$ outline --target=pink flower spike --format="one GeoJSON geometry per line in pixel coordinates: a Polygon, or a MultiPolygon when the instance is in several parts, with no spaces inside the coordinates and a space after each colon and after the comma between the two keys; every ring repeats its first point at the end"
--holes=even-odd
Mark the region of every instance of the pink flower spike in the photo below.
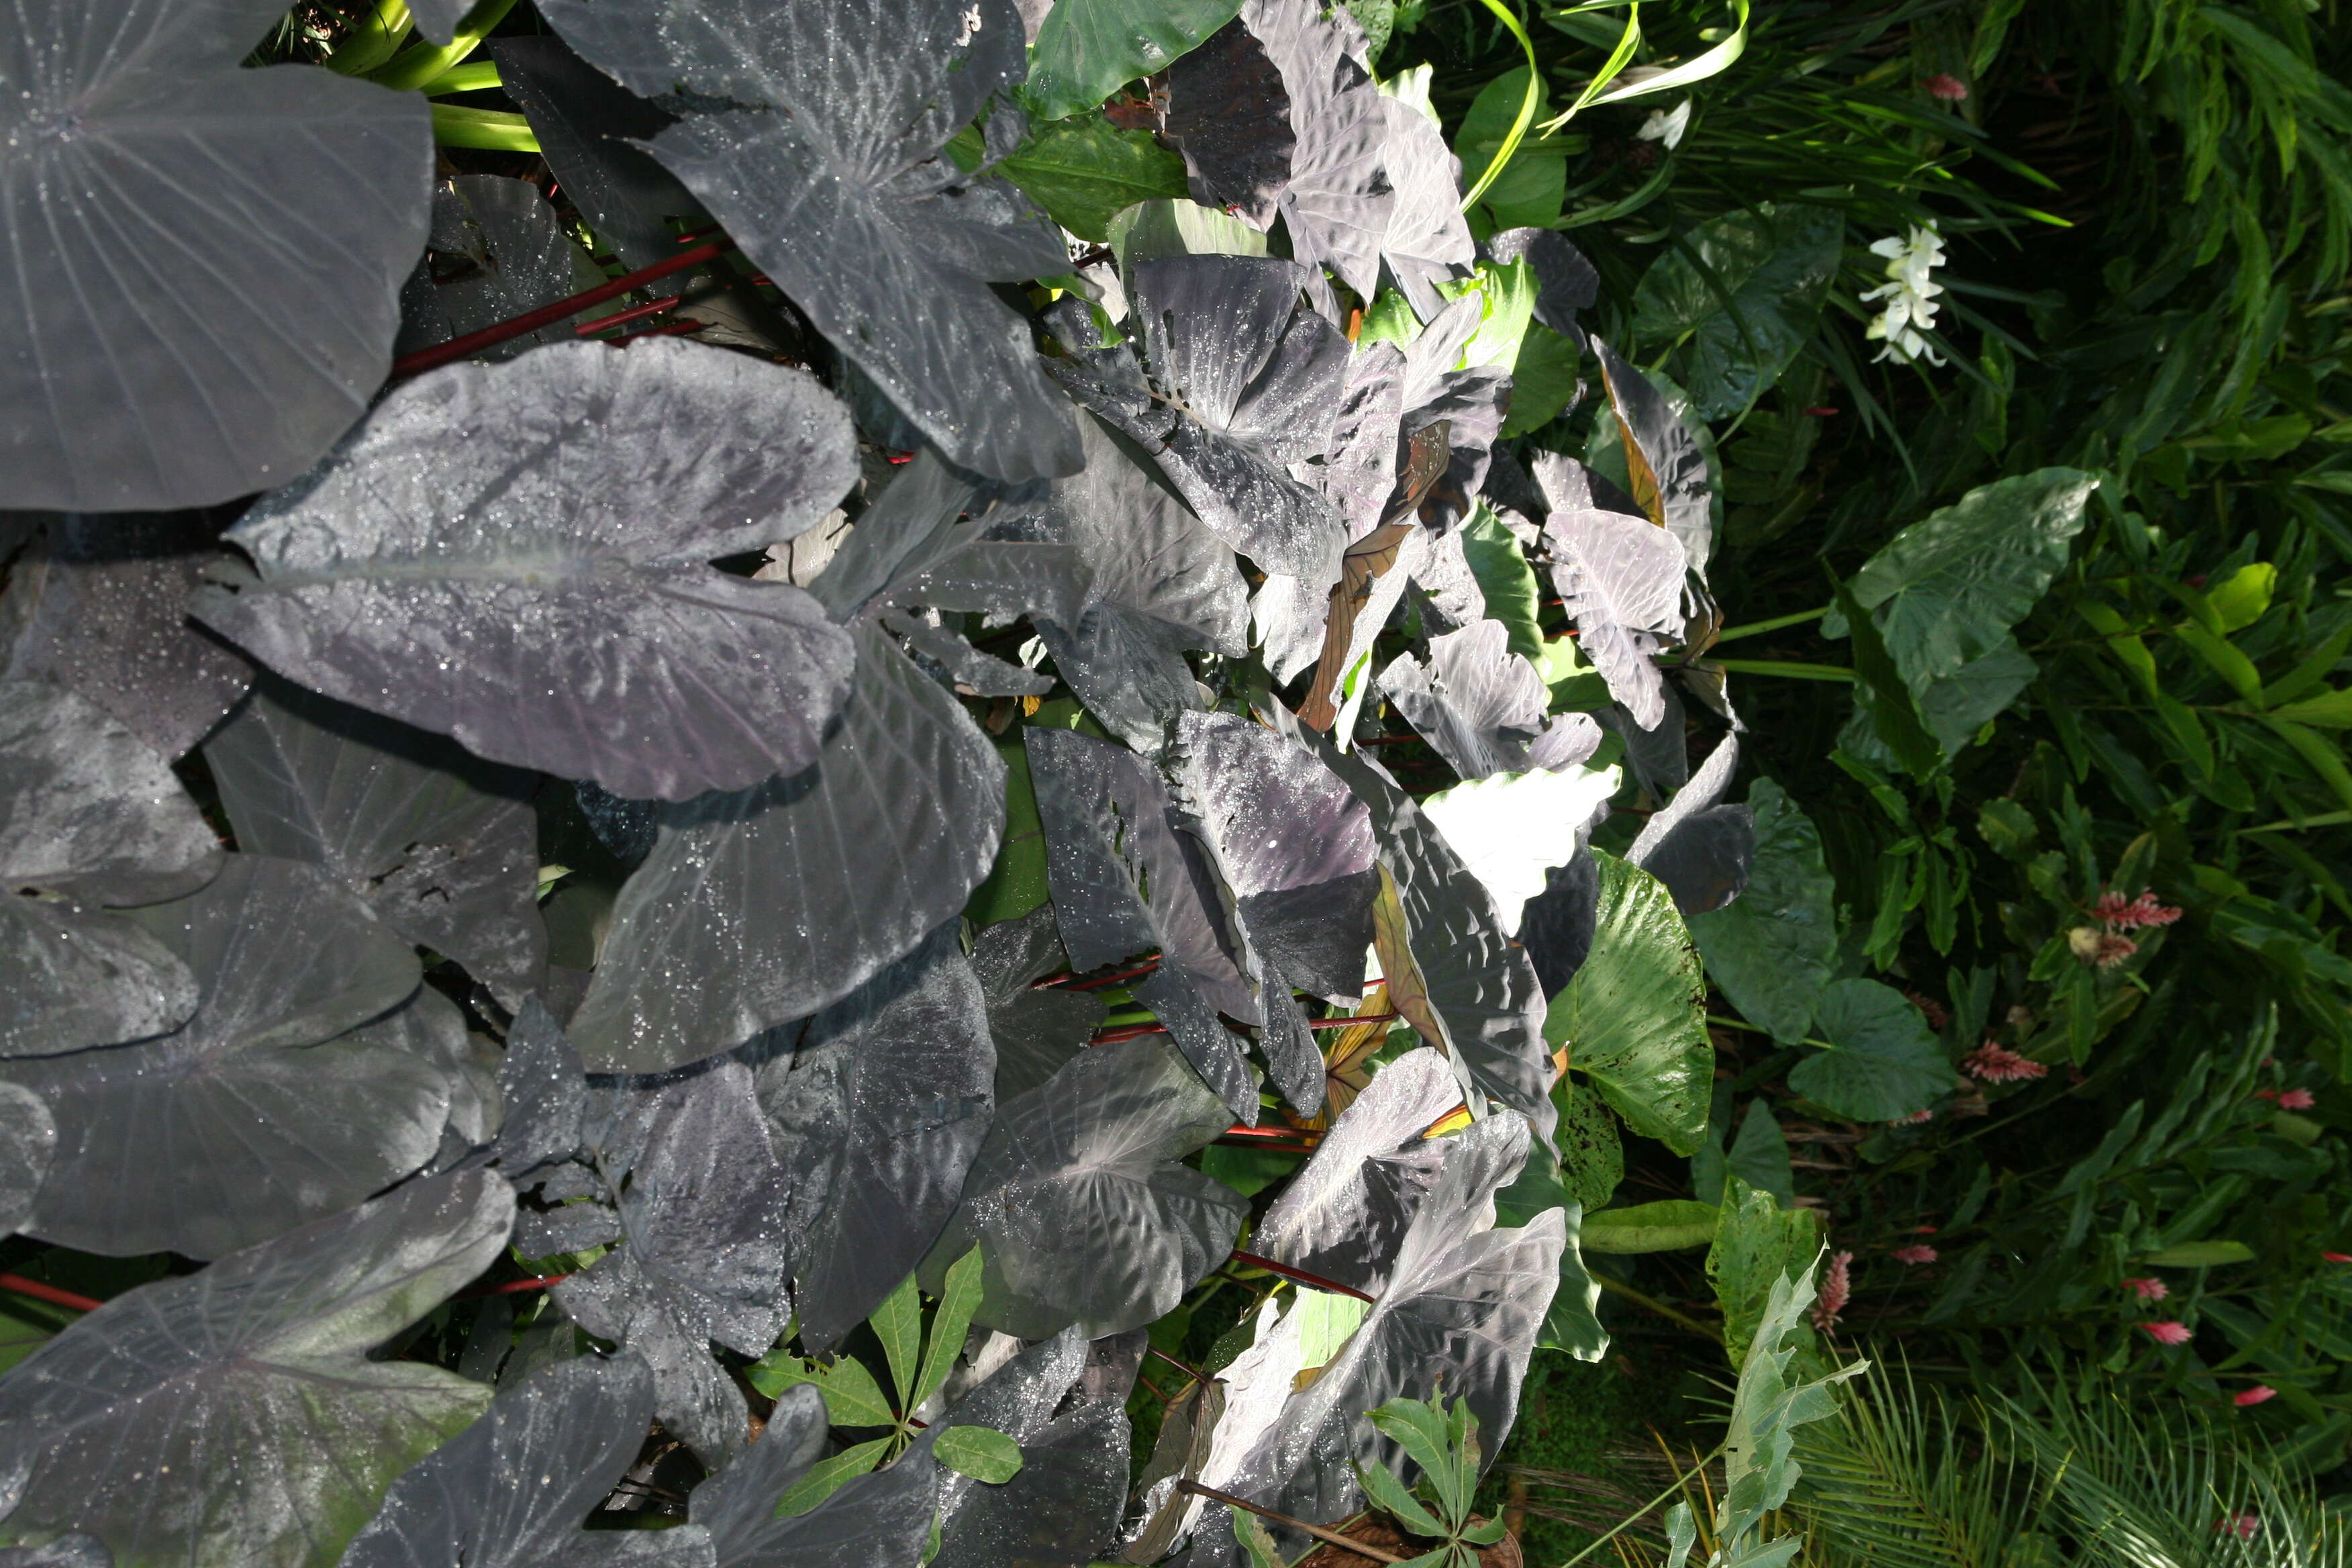
{"type": "Polygon", "coordinates": [[[2248,1407],[2263,1404],[2276,1396],[2277,1390],[2268,1385],[2255,1384],[2233,1395],[2232,1404],[2239,1407],[2248,1407]]]}
{"type": "Polygon", "coordinates": [[[1964,1071],[1986,1082],[1998,1084],[2039,1079],[2047,1075],[2047,1065],[2032,1061],[1988,1039],[1961,1061],[1964,1071]]]}
{"type": "Polygon", "coordinates": [[[2141,1300],[2153,1302],[2166,1299],[2169,1293],[2168,1287],[2162,1279],[2151,1277],[2126,1278],[2122,1282],[2123,1287],[2136,1293],[2141,1300]]]}
{"type": "Polygon", "coordinates": [[[2152,892],[2144,892],[2127,901],[2117,891],[2107,890],[2092,905],[2092,914],[2112,930],[2117,931],[2167,926],[2181,919],[2181,909],[2160,904],[2152,892]]]}
{"type": "Polygon", "coordinates": [[[2352,1263],[2352,1254],[2347,1254],[2324,1250],[2321,1255],[2324,1260],[2333,1263],[2352,1263]]]}
{"type": "Polygon", "coordinates": [[[2278,1100],[2282,1091],[2274,1088],[2264,1087],[2254,1091],[2253,1098],[2273,1102],[2278,1100]]]}
{"type": "Polygon", "coordinates": [[[2141,1324],[2140,1327],[2158,1343],[2169,1346],[2177,1346],[2188,1342],[2191,1336],[2190,1331],[2181,1322],[2175,1321],[2167,1321],[2141,1324]]]}
{"type": "Polygon", "coordinates": [[[1924,1245],[1913,1245],[1895,1250],[1891,1255],[1895,1260],[1909,1266],[1920,1266],[1937,1262],[1939,1255],[1934,1247],[1924,1245]]]}
{"type": "Polygon", "coordinates": [[[2250,1511],[2242,1514],[2226,1516],[2216,1523],[2216,1533],[2222,1534],[2235,1533],[2241,1540],[2251,1540],[2260,1531],[2260,1520],[2257,1514],[2250,1511]]]}
{"type": "Polygon", "coordinates": [[[1948,73],[1939,73],[1926,79],[1922,85],[1930,96],[1941,101],[1958,102],[1966,100],[1970,94],[1967,84],[1948,73]]]}
{"type": "Polygon", "coordinates": [[[1850,1267],[1854,1255],[1850,1251],[1841,1251],[1832,1256],[1820,1288],[1816,1304],[1811,1312],[1811,1323],[1818,1332],[1827,1334],[1835,1328],[1841,1313],[1851,1299],[1850,1267]]]}
{"type": "Polygon", "coordinates": [[[1898,1119],[1888,1125],[1906,1125],[1925,1123],[1933,1119],[1934,1111],[1932,1108],[1924,1108],[1898,1119]]]}
{"type": "Polygon", "coordinates": [[[2286,1090],[2278,1095],[2276,1103],[2283,1110],[2301,1110],[2312,1109],[2315,1103],[2315,1096],[2309,1089],[2298,1088],[2286,1090]]]}

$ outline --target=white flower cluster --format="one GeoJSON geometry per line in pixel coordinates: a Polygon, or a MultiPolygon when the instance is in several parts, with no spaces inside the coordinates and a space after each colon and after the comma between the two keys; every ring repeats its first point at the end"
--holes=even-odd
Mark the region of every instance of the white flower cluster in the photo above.
{"type": "Polygon", "coordinates": [[[1946,363],[1921,333],[1933,328],[1938,308],[1934,300],[1945,290],[1931,279],[1930,272],[1947,260],[1940,237],[1933,225],[1911,227],[1908,237],[1884,238],[1869,247],[1872,254],[1889,258],[1885,272],[1891,281],[1861,296],[1864,301],[1885,300],[1881,311],[1866,330],[1866,338],[1885,341],[1885,346],[1876,359],[1908,363],[1920,359],[1937,366],[1946,363]]]}

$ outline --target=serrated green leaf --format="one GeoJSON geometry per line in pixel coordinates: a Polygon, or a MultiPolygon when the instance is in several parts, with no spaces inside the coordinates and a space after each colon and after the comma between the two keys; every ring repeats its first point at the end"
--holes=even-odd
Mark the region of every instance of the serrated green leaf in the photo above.
{"type": "Polygon", "coordinates": [[[1786,1503],[1801,1472],[1793,1457],[1795,1427],[1836,1414],[1833,1384],[1864,1373],[1869,1363],[1858,1362],[1806,1382],[1789,1375],[1809,1334],[1804,1316],[1816,1297],[1811,1264],[1796,1279],[1773,1279],[1736,1388],[1724,1452],[1725,1491],[1716,1509],[1720,1562],[1751,1563],[1787,1560],[1802,1544],[1801,1536],[1785,1536],[1767,1544],[1759,1538],[1767,1516],[1786,1503]]]}
{"type": "Polygon", "coordinates": [[[1012,1479],[1023,1468],[1024,1459],[1020,1446],[1007,1435],[987,1426],[966,1425],[947,1427],[933,1443],[932,1455],[940,1463],[963,1475],[991,1485],[1000,1485],[1012,1479]]]}
{"type": "Polygon", "coordinates": [[[908,1409],[911,1410],[928,1401],[945,1383],[962,1349],[983,1289],[981,1248],[975,1246],[947,1269],[932,1323],[920,1376],[908,1409]]]}
{"type": "Polygon", "coordinates": [[[858,1361],[845,1357],[833,1363],[801,1362],[796,1358],[787,1358],[788,1364],[777,1366],[768,1378],[778,1393],[803,1382],[816,1387],[824,1399],[831,1425],[856,1427],[893,1426],[898,1415],[874,1375],[858,1361]]]}
{"type": "Polygon", "coordinates": [[[1246,1554],[1250,1568],[1287,1568],[1262,1519],[1255,1513],[1227,1503],[1225,1507],[1231,1518],[1236,1539],[1246,1554]]]}
{"type": "MultiPolygon", "coordinates": [[[[1444,1537],[1449,1533],[1444,1525],[1399,1480],[1381,1465],[1358,1466],[1358,1473],[1363,1489],[1375,1506],[1392,1516],[1407,1532],[1423,1537],[1444,1537]]],[[[1380,1415],[1375,1412],[1373,1419],[1378,1423],[1380,1415]]]]}
{"type": "Polygon", "coordinates": [[[782,1492],[772,1511],[776,1519],[793,1518],[812,1511],[848,1481],[873,1470],[880,1461],[891,1440],[882,1438],[862,1443],[815,1462],[782,1492]]]}
{"type": "Polygon", "coordinates": [[[911,1275],[872,1312],[867,1323],[881,1342],[901,1410],[913,1410],[912,1392],[921,1345],[921,1319],[919,1295],[915,1279],[911,1275]]]}
{"type": "Polygon", "coordinates": [[[1767,1029],[1780,1044],[1793,1044],[1805,1035],[1820,991],[1830,976],[1838,943],[1834,882],[1828,870],[1818,828],[1776,782],[1759,778],[1747,795],[1755,831],[1755,850],[1748,887],[1728,906],[1688,921],[1708,977],[1745,1018],[1767,1029]]]}
{"type": "Polygon", "coordinates": [[[1693,1152],[1704,1136],[1714,1053],[1705,1026],[1704,984],[1696,951],[1666,889],[1645,872],[1596,850],[1600,883],[1593,941],[1585,963],[1549,1006],[1544,1035],[1549,1044],[1567,1047],[1569,1067],[1584,1074],[1633,1131],[1659,1139],[1682,1154],[1693,1152]]]}

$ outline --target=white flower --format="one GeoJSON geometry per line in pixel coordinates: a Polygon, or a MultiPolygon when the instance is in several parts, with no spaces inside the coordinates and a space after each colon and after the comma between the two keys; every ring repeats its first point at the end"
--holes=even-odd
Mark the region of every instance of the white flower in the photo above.
{"type": "Polygon", "coordinates": [[[1658,110],[1651,111],[1636,133],[1636,141],[1661,141],[1669,152],[1677,147],[1687,128],[1694,100],[1686,99],[1671,110],[1658,110]]]}
{"type": "Polygon", "coordinates": [[[1946,290],[1931,279],[1931,270],[1947,260],[1938,232],[1931,226],[1912,227],[1907,237],[1891,237],[1870,245],[1871,253],[1889,258],[1884,272],[1892,281],[1860,296],[1864,302],[1885,300],[1878,317],[1866,328],[1866,337],[1887,344],[1876,358],[1907,363],[1923,359],[1935,366],[1946,363],[1922,334],[1932,328],[1939,307],[1933,301],[1946,290]]]}

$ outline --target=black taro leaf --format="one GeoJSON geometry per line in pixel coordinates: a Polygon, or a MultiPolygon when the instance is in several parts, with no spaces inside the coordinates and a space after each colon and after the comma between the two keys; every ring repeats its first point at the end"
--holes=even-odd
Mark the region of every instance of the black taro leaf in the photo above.
{"type": "Polygon", "coordinates": [[[1340,1352],[1313,1382],[1288,1400],[1269,1433],[1259,1439],[1229,1488],[1240,1496],[1313,1522],[1335,1521],[1363,1505],[1352,1466],[1396,1462],[1394,1447],[1380,1436],[1364,1414],[1394,1397],[1463,1399],[1476,1417],[1483,1450],[1498,1452],[1512,1426],[1521,1381],[1559,1279],[1565,1236],[1561,1211],[1552,1209],[1520,1229],[1494,1229],[1496,1191],[1516,1175],[1528,1150],[1527,1126],[1517,1117],[1496,1115],[1450,1138],[1443,1172],[1421,1203],[1398,1249],[1388,1285],[1340,1352]]]}
{"type": "Polygon", "coordinates": [[[710,1341],[753,1357],[771,1348],[788,1321],[782,1168],[776,1158],[747,1067],[731,1061],[650,1087],[610,1089],[608,1114],[587,1133],[590,1159],[616,1217],[622,1245],[552,1289],[557,1304],[588,1332],[639,1352],[654,1371],[656,1412],[664,1426],[712,1464],[742,1446],[749,1419],[741,1394],[709,1356],[710,1341]]]}
{"type": "Polygon", "coordinates": [[[1465,780],[1578,764],[1592,755],[1601,737],[1597,723],[1582,712],[1547,717],[1550,692],[1532,663],[1508,648],[1508,630],[1499,620],[1483,619],[1430,640],[1427,665],[1407,652],[1381,672],[1381,689],[1422,737],[1465,780]]]}
{"type": "Polygon", "coordinates": [[[713,1559],[708,1533],[695,1525],[660,1531],[582,1531],[582,1523],[606,1500],[642,1447],[654,1408],[653,1376],[641,1360],[626,1355],[609,1362],[587,1356],[546,1368],[496,1396],[485,1416],[402,1475],[391,1487],[381,1509],[343,1552],[338,1568],[707,1568],[713,1559]]]}
{"type": "Polygon", "coordinates": [[[1518,936],[1536,970],[1542,993],[1548,997],[1559,995],[1588,957],[1596,931],[1599,887],[1597,864],[1588,847],[1580,847],[1568,864],[1549,869],[1545,890],[1524,905],[1518,936]]]}
{"type": "Polygon", "coordinates": [[[524,1000],[509,1034],[499,1076],[504,1117],[491,1154],[508,1179],[526,1187],[530,1174],[570,1160],[582,1147],[589,1092],[579,1055],[538,997],[524,1000]]]}
{"type": "Polygon", "coordinates": [[[1296,258],[1311,268],[1328,266],[1363,300],[1374,298],[1395,198],[1383,159],[1390,129],[1384,101],[1369,70],[1364,31],[1342,7],[1325,8],[1315,0],[1245,0],[1240,18],[1273,59],[1290,99],[1290,122],[1296,138],[1289,179],[1277,200],[1296,258]]]}
{"type": "Polygon", "coordinates": [[[1707,760],[1665,806],[1653,815],[1624,856],[1628,863],[1644,868],[1667,887],[1684,918],[1721,909],[1735,900],[1747,885],[1756,846],[1752,815],[1748,805],[1721,803],[1737,770],[1739,750],[1737,732],[1726,733],[1707,760]]]}
{"type": "Polygon", "coordinates": [[[359,899],[309,865],[239,853],[203,891],[130,916],[190,968],[201,987],[195,1014],[173,1034],[101,1049],[0,1063],[0,1077],[33,1090],[47,1104],[58,1128],[57,1163],[27,1228],[58,1244],[114,1256],[169,1250],[204,1258],[264,1240],[352,1205],[434,1157],[450,1103],[447,1072],[399,1040],[360,1028],[404,1001],[418,985],[416,956],[371,916],[359,899]]]}
{"type": "Polygon", "coordinates": [[[72,902],[0,892],[0,1058],[51,1055],[165,1033],[184,1024],[197,1004],[196,980],[171,951],[129,920],[84,910],[72,902]]]}
{"type": "Polygon", "coordinates": [[[1071,968],[1061,942],[1053,907],[1049,901],[1020,919],[991,924],[976,934],[970,963],[986,998],[988,1029],[995,1049],[994,1096],[1001,1102],[1042,1084],[1088,1044],[1108,1008],[1097,992],[1034,984],[1039,980],[1071,968]]]}
{"type": "Polygon", "coordinates": [[[761,1437],[691,1493],[691,1520],[709,1531],[719,1568],[899,1568],[922,1561],[935,1517],[940,1471],[929,1453],[943,1424],[935,1424],[890,1467],[851,1479],[810,1511],[779,1519],[773,1510],[785,1490],[824,1454],[827,1421],[822,1396],[814,1385],[801,1384],[780,1396],[761,1437]]]}
{"type": "Polygon", "coordinates": [[[14,1084],[0,1084],[0,1235],[13,1234],[30,1214],[38,1189],[51,1163],[56,1141],[54,1125],[46,1105],[30,1091],[14,1084]]]}
{"type": "Polygon", "coordinates": [[[966,1173],[988,1128],[995,1066],[984,997],[950,921],[910,953],[803,1026],[787,1026],[745,1051],[759,1065],[757,1091],[790,1185],[783,1232],[793,1262],[801,1340],[811,1353],[825,1353],[876,1309],[922,1259],[955,1209],[966,1173]]]}
{"type": "Polygon", "coordinates": [[[1232,552],[1121,439],[1091,416],[1080,416],[1087,466],[1079,474],[1055,483],[1049,495],[1026,515],[997,525],[998,534],[1074,545],[1093,575],[1080,611],[1067,619],[1045,615],[1034,623],[1065,681],[1107,728],[1139,751],[1158,751],[1172,715],[1200,704],[1199,687],[1182,652],[1197,648],[1236,658],[1247,653],[1247,594],[1232,552]]]}
{"type": "Polygon", "coordinates": [[[1042,1087],[1003,1105],[966,1179],[962,1205],[924,1267],[927,1284],[936,1286],[948,1265],[977,1242],[983,1250],[983,1298],[975,1320],[1026,1339],[1045,1339],[1075,1322],[1084,1334],[1112,1334],[1152,1321],[1171,1311],[1189,1288],[1228,1255],[1248,1205],[1234,1190],[1178,1163],[1228,1126],[1228,1110],[1165,1041],[1145,1038],[1090,1047],[1042,1087]]]}
{"type": "Polygon", "coordinates": [[[986,1426],[1003,1433],[1020,1444],[1024,1463],[1018,1475],[993,1486],[949,1471],[940,1476],[941,1548],[931,1568],[1081,1568],[1112,1542],[1126,1500],[1129,1461],[1129,1425],[1124,1406],[1144,1352],[1141,1333],[1088,1342],[1075,1328],[1027,1349],[961,1399],[942,1424],[986,1426]]]}
{"type": "Polygon", "coordinates": [[[1159,132],[1185,159],[1192,198],[1202,205],[1228,212],[1262,229],[1271,226],[1279,193],[1288,184],[1297,137],[1291,128],[1291,103],[1278,71],[1262,42],[1237,18],[1170,67],[1165,77],[1165,106],[1160,116],[1159,132]]]}
{"type": "Polygon", "coordinates": [[[1494,446],[1507,410],[1511,384],[1509,373],[1493,364],[1454,368],[1479,324],[1481,307],[1475,296],[1468,296],[1445,308],[1406,346],[1399,439],[1402,443],[1398,489],[1391,508],[1398,518],[1416,514],[1433,529],[1451,530],[1470,514],[1475,495],[1483,489],[1494,446]],[[1442,430],[1444,467],[1433,478],[1424,468],[1428,432],[1442,430]]]}
{"type": "Polygon", "coordinates": [[[1665,682],[1652,659],[1667,636],[1680,632],[1685,554],[1675,534],[1643,519],[1591,508],[1552,511],[1544,531],[1552,563],[1552,575],[1565,611],[1578,625],[1580,648],[1607,682],[1612,694],[1644,730],[1657,730],[1665,715],[1665,682]]]}
{"type": "Polygon", "coordinates": [[[1074,966],[1083,973],[1157,948],[1158,968],[1129,989],[1168,1025],[1185,1057],[1235,1114],[1255,1125],[1258,1093],[1235,1035],[1222,1023],[1220,1014],[1251,1025],[1263,1022],[1255,988],[1239,967],[1211,867],[1196,841],[1177,831],[1166,792],[1155,770],[1129,751],[1073,731],[1034,727],[1024,731],[1031,775],[1047,845],[1047,878],[1063,942],[1074,966]]]}
{"type": "Polygon", "coordinates": [[[1591,338],[1620,427],[1635,498],[1645,512],[1681,542],[1690,569],[1704,584],[1714,539],[1706,458],[1665,398],[1642,373],[1626,363],[1609,345],[1596,337],[1591,338]]]}
{"type": "Polygon", "coordinates": [[[60,1536],[38,1547],[0,1549],[0,1568],[114,1568],[114,1560],[105,1544],[95,1537],[79,1532],[60,1536]]]}
{"type": "Polygon", "coordinates": [[[541,13],[582,55],[639,94],[656,97],[679,85],[730,105],[691,116],[659,134],[651,147],[826,338],[959,465],[1009,480],[1074,472],[1080,461],[1069,412],[1039,369],[1027,328],[987,287],[1067,270],[1060,237],[1009,184],[964,175],[940,153],[994,95],[1026,74],[1023,28],[1010,0],[845,0],[780,6],[740,0],[552,0],[541,13]]]}
{"type": "Polygon", "coordinates": [[[116,905],[149,902],[194,891],[211,879],[222,861],[219,844],[161,755],[88,700],[44,681],[0,681],[0,883],[12,891],[30,888],[116,905]]]}
{"type": "Polygon", "coordinates": [[[1426,321],[1437,316],[1447,303],[1436,286],[1466,271],[1475,258],[1475,247],[1459,202],[1464,173],[1436,121],[1412,105],[1383,93],[1381,103],[1387,131],[1383,158],[1386,174],[1393,193],[1381,249],[1382,262],[1417,313],[1426,321]]]}
{"type": "Polygon", "coordinates": [[[417,30],[436,45],[446,46],[452,42],[457,26],[473,7],[468,0],[415,0],[410,8],[417,30]]]}
{"type": "Polygon", "coordinates": [[[1291,991],[1294,985],[1345,1001],[1360,996],[1378,885],[1369,815],[1344,784],[1302,747],[1237,714],[1185,714],[1169,761],[1184,827],[1205,847],[1240,945],[1243,973],[1254,984],[1264,1020],[1261,1046],[1276,1085],[1293,1107],[1309,1116],[1322,1110],[1326,1067],[1291,991]]]}
{"type": "Polygon", "coordinates": [[[1523,1114],[1547,1143],[1558,1114],[1548,1094],[1554,1073],[1542,1036],[1547,1002],[1524,950],[1505,933],[1493,900],[1414,802],[1381,766],[1358,752],[1342,754],[1276,708],[1269,711],[1277,727],[1298,733],[1370,809],[1380,863],[1395,885],[1402,941],[1417,973],[1411,983],[1391,972],[1389,991],[1430,1038],[1430,1043],[1446,1050],[1474,1112],[1483,1114],[1488,1098],[1523,1114]],[[1414,985],[1426,991],[1426,1007],[1409,1001],[1414,985]]]}
{"type": "Polygon", "coordinates": [[[494,1173],[471,1172],[415,1183],[355,1210],[229,1256],[194,1275],[152,1283],[115,1298],[21,1362],[0,1384],[0,1474],[28,1473],[21,1503],[0,1525],[0,1544],[25,1544],[80,1529],[101,1538],[124,1568],[200,1563],[325,1565],[403,1469],[465,1428],[489,1405],[489,1388],[415,1360],[371,1360],[366,1352],[418,1319],[489,1266],[503,1252],[513,1215],[512,1191],[494,1173]]]}
{"type": "Polygon", "coordinates": [[[662,339],[622,351],[587,342],[553,346],[503,366],[454,365],[397,388],[317,471],[257,504],[232,532],[261,574],[199,595],[196,613],[286,676],[334,697],[456,738],[478,756],[596,782],[629,798],[682,799],[806,767],[850,683],[851,647],[803,592],[717,573],[704,563],[788,538],[813,525],[856,477],[847,415],[806,373],[662,339]]]}
{"type": "Polygon", "coordinates": [[[0,44],[0,98],[9,104],[0,142],[0,227],[18,237],[0,268],[1,458],[12,505],[97,511],[215,504],[300,474],[364,409],[389,365],[400,286],[424,242],[433,147],[425,101],[309,67],[240,69],[243,59],[284,12],[270,0],[163,6],[123,0],[35,0],[16,9],[0,44]]]}
{"type": "Polygon", "coordinates": [[[856,630],[857,678],[842,719],[814,768],[746,790],[662,808],[656,847],[623,889],[593,984],[569,1027],[587,1063],[596,1070],[657,1071],[710,1056],[840,1000],[959,910],[992,866],[1003,831],[1005,769],[994,748],[950,695],[914,668],[877,628],[856,630]]]}
{"type": "Polygon", "coordinates": [[[1496,260],[1507,263],[1523,261],[1529,266],[1538,288],[1533,314],[1539,323],[1580,344],[1583,339],[1576,325],[1577,311],[1590,309],[1598,299],[1598,272],[1575,247],[1557,231],[1541,228],[1513,228],[1492,235],[1486,247],[1496,260]]]}
{"type": "Polygon", "coordinates": [[[484,763],[447,740],[270,679],[205,746],[205,755],[242,849],[314,863],[357,893],[403,939],[456,960],[509,1005],[516,1004],[544,977],[547,936],[537,905],[536,816],[529,801],[537,782],[529,773],[484,763]]]}
{"type": "Polygon", "coordinates": [[[1164,436],[1159,463],[1203,522],[1262,567],[1327,583],[1335,575],[1346,526],[1328,500],[1290,476],[1290,466],[1325,454],[1347,380],[1349,344],[1330,322],[1299,304],[1302,274],[1294,263],[1268,258],[1187,255],[1137,263],[1129,284],[1150,376],[1181,413],[1164,436]]]}
{"type": "Polygon", "coordinates": [[[1462,1103],[1461,1089],[1442,1054],[1423,1047],[1388,1063],[1333,1124],[1310,1160],[1282,1193],[1252,1234],[1251,1250],[1373,1295],[1384,1288],[1412,1218],[1445,1163],[1449,1143],[1422,1136],[1462,1103]]]}
{"type": "MultiPolygon", "coordinates": [[[[457,175],[436,187],[427,255],[402,289],[403,323],[394,352],[404,355],[489,327],[603,283],[604,276],[563,230],[554,207],[530,181],[489,175],[457,175]]],[[[572,322],[564,320],[499,343],[469,357],[490,360],[510,359],[530,348],[573,339],[572,322]]]]}
{"type": "Polygon", "coordinates": [[[228,711],[251,681],[252,668],[235,653],[190,626],[184,609],[205,565],[226,558],[213,544],[217,531],[200,512],[100,516],[63,514],[48,519],[41,544],[11,566],[0,605],[0,679],[45,679],[72,688],[114,717],[168,760],[182,756],[228,711]]]}
{"type": "Polygon", "coordinates": [[[836,621],[850,622],[902,578],[921,569],[966,513],[984,509],[986,482],[943,461],[933,448],[925,447],[898,471],[888,486],[858,518],[809,589],[836,621]]]}
{"type": "Polygon", "coordinates": [[[555,36],[496,38],[488,45],[499,68],[500,87],[524,111],[550,168],[596,237],[635,269],[667,259],[678,252],[667,217],[693,216],[699,208],[684,186],[638,145],[674,122],[676,117],[623,88],[574,54],[555,36]]]}

